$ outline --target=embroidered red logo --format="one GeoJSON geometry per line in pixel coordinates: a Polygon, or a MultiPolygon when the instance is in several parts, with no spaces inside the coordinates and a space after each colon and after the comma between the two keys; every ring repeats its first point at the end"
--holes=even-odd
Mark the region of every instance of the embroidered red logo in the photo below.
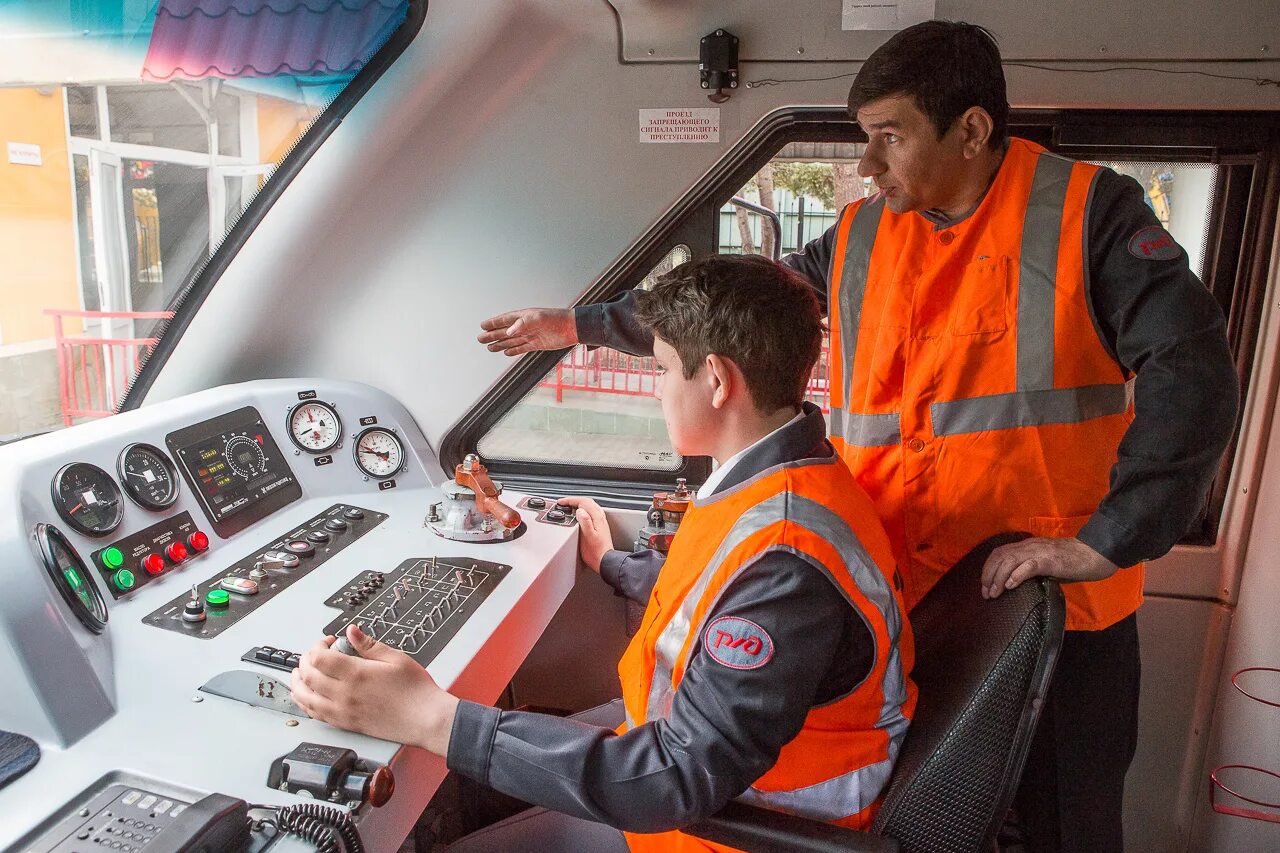
{"type": "Polygon", "coordinates": [[[763,628],[748,620],[731,616],[723,616],[714,620],[707,628],[703,640],[707,653],[716,661],[731,668],[744,670],[757,668],[767,663],[773,657],[774,647],[771,637],[763,628]]]}
{"type": "Polygon", "coordinates": [[[1127,246],[1129,253],[1138,258],[1146,260],[1170,260],[1179,256],[1180,248],[1169,233],[1161,227],[1149,226],[1141,229],[1132,236],[1127,246]]]}

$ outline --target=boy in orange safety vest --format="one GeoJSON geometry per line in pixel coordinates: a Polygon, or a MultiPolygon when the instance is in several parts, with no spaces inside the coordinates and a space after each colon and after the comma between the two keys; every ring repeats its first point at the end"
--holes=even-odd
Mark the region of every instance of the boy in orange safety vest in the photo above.
{"type": "Polygon", "coordinates": [[[873,818],[913,711],[912,645],[889,541],[869,499],[828,442],[822,413],[802,398],[822,341],[820,309],[806,282],[779,264],[757,257],[711,257],[680,266],[639,297],[637,317],[655,333],[655,357],[663,371],[658,391],[673,446],[684,455],[711,455],[720,465],[699,491],[665,558],[612,552],[604,512],[591,500],[570,497],[580,522],[580,557],[622,594],[648,605],[641,627],[618,665],[623,697],[607,727],[527,712],[504,711],[451,697],[410,657],[349,628],[348,636],[361,658],[333,652],[329,637],[306,654],[292,681],[294,700],[312,716],[338,726],[418,746],[446,757],[450,770],[541,807],[471,835],[455,849],[725,850],[677,831],[719,810],[731,799],[863,829],[873,818]]]}

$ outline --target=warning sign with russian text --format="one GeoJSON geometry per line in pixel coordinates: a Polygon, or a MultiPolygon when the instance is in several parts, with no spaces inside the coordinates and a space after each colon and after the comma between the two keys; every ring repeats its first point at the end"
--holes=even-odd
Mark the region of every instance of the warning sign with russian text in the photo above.
{"type": "Polygon", "coordinates": [[[716,108],[676,108],[672,109],[639,109],[639,142],[644,143],[718,143],[720,136],[720,110],[716,108]]]}

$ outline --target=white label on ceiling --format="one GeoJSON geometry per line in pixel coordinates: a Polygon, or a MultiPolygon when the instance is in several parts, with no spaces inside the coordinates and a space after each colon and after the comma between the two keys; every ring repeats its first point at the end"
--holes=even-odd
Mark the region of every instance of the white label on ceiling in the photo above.
{"type": "Polygon", "coordinates": [[[19,165],[42,166],[42,160],[41,147],[36,144],[8,142],[8,163],[19,165]]]}
{"type": "Polygon", "coordinates": [[[936,0],[842,0],[842,30],[900,30],[933,18],[936,12],[936,0]]]}
{"type": "Polygon", "coordinates": [[[639,109],[639,142],[644,143],[718,143],[720,139],[720,108],[673,108],[669,109],[639,109]]]}

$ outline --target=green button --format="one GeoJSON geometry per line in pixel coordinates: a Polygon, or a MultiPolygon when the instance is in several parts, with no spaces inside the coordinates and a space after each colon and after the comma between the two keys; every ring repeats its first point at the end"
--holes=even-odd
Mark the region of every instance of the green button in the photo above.
{"type": "Polygon", "coordinates": [[[82,587],[83,583],[77,571],[72,568],[66,568],[64,571],[64,575],[71,587],[73,591],[77,591],[82,587]]]}
{"type": "Polygon", "coordinates": [[[126,591],[133,588],[136,582],[134,574],[129,569],[121,569],[114,574],[112,580],[115,586],[122,591],[126,591]]]}
{"type": "Polygon", "coordinates": [[[122,552],[117,548],[113,546],[108,548],[102,552],[100,559],[104,567],[110,570],[115,570],[123,565],[124,559],[122,552]]]}
{"type": "Polygon", "coordinates": [[[206,602],[213,607],[224,607],[228,606],[229,598],[229,592],[219,589],[212,589],[206,595],[206,602]]]}

